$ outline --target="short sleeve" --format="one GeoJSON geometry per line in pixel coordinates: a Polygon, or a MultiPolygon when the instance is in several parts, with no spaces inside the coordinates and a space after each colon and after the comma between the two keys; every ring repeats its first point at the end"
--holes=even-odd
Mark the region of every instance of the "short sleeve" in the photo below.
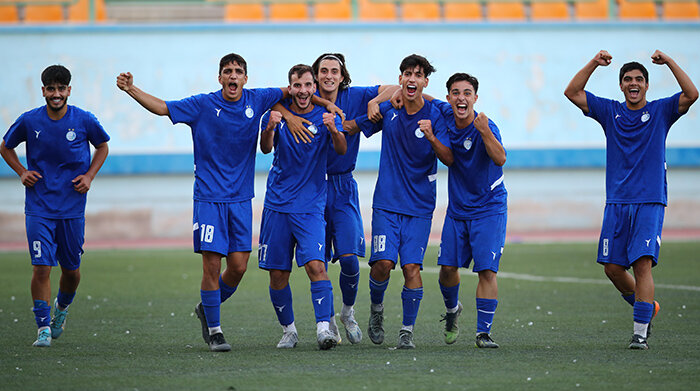
{"type": "Polygon", "coordinates": [[[89,141],[93,146],[97,146],[101,144],[110,140],[109,136],[97,118],[91,113],[87,111],[85,124],[87,132],[87,136],[89,141]]]}
{"type": "Polygon", "coordinates": [[[21,143],[26,141],[26,127],[24,121],[26,113],[20,116],[10,127],[2,139],[5,141],[5,146],[9,149],[13,149],[17,147],[21,143]]]}
{"type": "Polygon", "coordinates": [[[173,124],[183,123],[190,125],[194,123],[198,117],[200,112],[200,100],[204,95],[200,94],[177,101],[167,101],[166,103],[169,112],[169,116],[173,124]]]}

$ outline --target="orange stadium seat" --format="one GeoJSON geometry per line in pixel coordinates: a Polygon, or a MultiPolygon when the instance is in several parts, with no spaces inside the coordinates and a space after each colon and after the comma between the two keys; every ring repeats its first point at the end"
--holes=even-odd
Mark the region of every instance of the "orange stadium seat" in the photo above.
{"type": "Polygon", "coordinates": [[[591,2],[584,1],[575,3],[575,16],[577,20],[606,20],[610,18],[609,11],[609,4],[608,0],[599,0],[591,2]]]}
{"type": "Polygon", "coordinates": [[[308,11],[308,5],[305,3],[292,3],[290,4],[270,4],[270,20],[275,21],[305,21],[309,19],[308,11]]]}
{"type": "MultiPolygon", "coordinates": [[[[90,17],[89,12],[89,4],[90,0],[78,0],[78,2],[70,7],[69,12],[69,21],[74,22],[88,22],[90,17]]],[[[106,8],[103,0],[95,0],[95,18],[97,21],[106,20],[106,8]]]]}
{"type": "Polygon", "coordinates": [[[653,1],[640,1],[618,0],[619,13],[618,15],[619,19],[633,20],[646,19],[644,20],[653,19],[657,19],[656,6],[653,1]]]}
{"type": "Polygon", "coordinates": [[[700,18],[700,5],[696,2],[667,2],[669,1],[663,3],[663,18],[666,20],[680,20],[696,19],[700,18]]]}
{"type": "Polygon", "coordinates": [[[531,9],[531,20],[565,20],[570,18],[567,4],[564,2],[532,2],[531,9]]]}
{"type": "Polygon", "coordinates": [[[261,21],[265,18],[263,4],[227,4],[225,8],[224,19],[227,21],[261,21]]]}
{"type": "Polygon", "coordinates": [[[0,6],[0,23],[14,23],[18,21],[17,10],[15,6],[0,6]]]}
{"type": "Polygon", "coordinates": [[[481,5],[477,3],[445,3],[445,20],[480,20],[483,18],[481,9],[481,5]]]}
{"type": "Polygon", "coordinates": [[[359,19],[364,20],[377,21],[375,20],[396,21],[396,9],[394,3],[374,2],[370,0],[359,0],[359,19]]]}
{"type": "Polygon", "coordinates": [[[495,2],[487,4],[487,16],[489,20],[525,20],[525,12],[523,4],[519,3],[498,3],[495,2]]]}
{"type": "Polygon", "coordinates": [[[402,8],[402,19],[409,21],[423,21],[438,20],[440,17],[440,9],[436,1],[432,3],[403,3],[402,8]]]}
{"type": "Polygon", "coordinates": [[[317,3],[314,10],[315,20],[323,21],[324,20],[350,20],[352,15],[350,0],[338,0],[337,2],[329,3],[317,3]]]}
{"type": "Polygon", "coordinates": [[[41,22],[61,22],[64,20],[63,15],[63,7],[59,5],[34,5],[30,6],[26,6],[25,11],[25,17],[24,21],[32,23],[41,22]]]}

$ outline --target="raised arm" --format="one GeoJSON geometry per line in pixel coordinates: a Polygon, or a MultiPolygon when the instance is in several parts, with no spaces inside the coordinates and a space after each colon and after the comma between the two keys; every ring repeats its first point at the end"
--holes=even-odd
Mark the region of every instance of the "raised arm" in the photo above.
{"type": "Polygon", "coordinates": [[[92,182],[105,161],[107,157],[109,150],[107,141],[97,145],[90,165],[88,171],[84,174],[78,176],[72,180],[74,189],[80,193],[86,193],[90,188],[92,182]]]}
{"type": "Polygon", "coordinates": [[[379,122],[382,118],[382,114],[380,113],[379,104],[388,100],[392,97],[397,90],[401,90],[399,85],[380,85],[378,91],[378,95],[374,98],[368,102],[367,114],[369,119],[374,122],[379,122]]]}
{"type": "Polygon", "coordinates": [[[592,74],[598,66],[608,66],[611,62],[612,57],[606,50],[602,50],[594,56],[573,78],[569,83],[564,92],[565,96],[585,113],[589,112],[586,95],[584,88],[592,74]]]}
{"type": "Polygon", "coordinates": [[[664,53],[658,50],[656,50],[651,57],[653,63],[660,65],[667,65],[673,74],[681,88],[682,92],[679,98],[679,113],[686,113],[690,107],[698,98],[698,91],[690,78],[677,64],[674,60],[664,53]]]}
{"type": "Polygon", "coordinates": [[[474,120],[474,125],[480,133],[485,146],[486,151],[488,155],[495,164],[502,167],[506,161],[506,155],[505,150],[501,144],[490,129],[488,117],[481,111],[474,120]]]}
{"type": "Polygon", "coordinates": [[[0,154],[6,162],[19,176],[22,184],[26,187],[32,187],[38,180],[42,178],[41,174],[39,172],[31,170],[27,170],[21,163],[14,149],[10,149],[5,146],[4,139],[0,144],[0,154]]]}
{"type": "Polygon", "coordinates": [[[303,124],[311,124],[311,121],[295,115],[284,107],[281,103],[277,103],[272,108],[272,110],[280,112],[287,124],[289,130],[293,136],[296,143],[299,143],[300,138],[303,143],[310,143],[310,139],[314,137],[313,133],[303,124]]]}
{"type": "Polygon", "coordinates": [[[261,133],[260,144],[260,148],[263,154],[267,154],[271,152],[273,148],[274,144],[274,136],[276,127],[280,123],[282,119],[282,115],[279,111],[271,110],[269,115],[268,122],[266,127],[261,133]]]}
{"type": "Polygon", "coordinates": [[[427,119],[422,120],[418,121],[419,129],[424,133],[425,137],[430,143],[438,158],[443,164],[449,167],[453,163],[454,159],[452,152],[450,148],[442,144],[439,140],[434,134],[432,128],[432,124],[431,120],[427,119]]]}
{"type": "Polygon", "coordinates": [[[141,90],[133,84],[133,75],[129,72],[119,74],[116,84],[118,88],[124,91],[141,105],[149,111],[157,115],[164,116],[169,115],[168,107],[164,101],[141,90]]]}
{"type": "Polygon", "coordinates": [[[335,123],[335,118],[336,114],[332,113],[323,113],[323,120],[324,124],[328,129],[330,133],[335,152],[340,155],[344,155],[347,150],[347,145],[346,138],[344,133],[340,132],[335,123]]]}

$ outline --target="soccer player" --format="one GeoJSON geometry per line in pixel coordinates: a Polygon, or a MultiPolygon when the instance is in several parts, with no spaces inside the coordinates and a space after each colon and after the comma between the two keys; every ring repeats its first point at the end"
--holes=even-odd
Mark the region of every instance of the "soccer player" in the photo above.
{"type": "Polygon", "coordinates": [[[646,95],[649,85],[648,71],[642,64],[635,62],[625,63],[619,71],[619,85],[626,101],[620,102],[598,97],[584,89],[589,78],[599,66],[608,66],[613,58],[607,51],[601,50],[572,79],[564,92],[566,97],[589,117],[600,123],[606,136],[606,203],[598,250],[597,262],[604,265],[605,273],[627,302],[633,306],[634,330],[632,339],[629,345],[629,349],[648,349],[647,340],[651,326],[651,321],[659,310],[659,305],[654,299],[654,284],[651,270],[658,262],[665,207],[667,203],[665,141],[670,128],[690,107],[698,99],[698,91],[686,73],[666,54],[657,49],[651,56],[652,62],[659,65],[667,65],[681,88],[681,92],[659,100],[647,101],[646,95]],[[635,275],[626,272],[631,267],[635,275]]]}
{"type": "Polygon", "coordinates": [[[476,113],[474,106],[478,98],[478,81],[474,76],[464,73],[456,73],[447,80],[447,103],[436,100],[431,101],[440,108],[449,129],[450,143],[455,162],[449,167],[448,182],[449,201],[443,228],[438,262],[440,266],[439,283],[446,307],[445,324],[445,342],[452,345],[459,335],[457,320],[464,308],[459,299],[460,267],[468,268],[473,259],[474,263],[472,271],[478,273],[476,293],[477,326],[476,333],[476,346],[480,348],[499,348],[489,335],[498,302],[497,273],[505,242],[507,213],[507,193],[503,181],[504,177],[502,168],[506,160],[506,153],[502,143],[498,127],[482,112],[476,113]]]}
{"type": "Polygon", "coordinates": [[[429,77],[435,70],[425,57],[414,54],[403,59],[400,65],[399,83],[401,87],[402,108],[396,109],[388,102],[380,103],[381,122],[373,124],[367,115],[347,122],[347,128],[351,133],[361,129],[367,137],[382,130],[382,142],[379,171],[373,199],[372,234],[372,246],[370,280],[371,313],[369,323],[368,334],[373,343],[380,344],[384,341],[383,316],[383,300],[391,272],[399,261],[403,272],[404,284],[402,293],[403,321],[397,348],[406,349],[414,348],[413,330],[423,292],[423,286],[420,272],[429,237],[433,212],[436,200],[437,158],[447,166],[452,165],[453,157],[449,147],[449,137],[447,127],[437,106],[423,98],[422,91],[428,85],[429,77]]]}
{"type": "Polygon", "coordinates": [[[315,136],[310,143],[296,143],[291,132],[283,131],[284,123],[280,112],[272,111],[262,119],[260,145],[263,153],[270,153],[274,147],[273,163],[268,179],[260,232],[259,257],[259,267],[270,272],[270,298],[279,321],[283,328],[283,335],[276,347],[281,348],[294,348],[298,341],[298,334],[295,326],[291,290],[289,282],[292,266],[292,258],[296,258],[297,267],[304,267],[310,280],[311,294],[317,325],[317,342],[321,350],[332,349],[338,342],[338,337],[330,329],[330,322],[333,297],[332,286],[326,271],[324,243],[325,239],[325,224],[323,212],[326,202],[326,167],[329,147],[331,143],[336,154],[345,154],[347,146],[340,116],[327,112],[324,108],[310,103],[317,87],[311,66],[300,64],[291,68],[288,74],[290,102],[286,108],[310,122],[309,129],[315,136]]]}
{"type": "Polygon", "coordinates": [[[71,75],[68,69],[60,65],[51,65],[41,73],[42,93],[47,105],[26,112],[17,119],[4,136],[0,148],[0,153],[5,161],[19,176],[26,189],[25,206],[27,236],[33,268],[31,283],[31,293],[34,304],[33,310],[38,328],[38,337],[32,346],[41,347],[50,347],[52,339],[59,338],[64,329],[69,306],[73,301],[81,278],[80,267],[84,241],[86,199],[93,180],[107,157],[109,136],[93,114],[66,103],[71,92],[71,75]],[[61,265],[61,276],[52,319],[49,301],[51,296],[50,275],[52,267],[61,265]],[[14,150],[21,142],[26,142],[27,168],[23,166],[14,150]],[[90,143],[96,148],[91,160],[90,143]]]}
{"type": "Polygon", "coordinates": [[[236,290],[246,270],[252,244],[252,209],[251,200],[254,195],[254,164],[260,117],[286,94],[285,90],[277,88],[243,89],[247,81],[247,63],[239,54],[231,53],[220,59],[218,80],[223,88],[214,92],[196,95],[177,101],[164,101],[141,90],[133,84],[133,76],[129,73],[119,74],[116,85],[149,111],[160,116],[169,116],[173,124],[184,123],[190,126],[192,133],[195,169],[193,217],[193,232],[194,252],[202,254],[203,268],[200,296],[202,301],[194,309],[201,323],[203,339],[212,351],[229,351],[231,347],[224,338],[220,323],[220,307],[236,290]],[[226,269],[221,273],[221,257],[226,257],[226,269]]]}

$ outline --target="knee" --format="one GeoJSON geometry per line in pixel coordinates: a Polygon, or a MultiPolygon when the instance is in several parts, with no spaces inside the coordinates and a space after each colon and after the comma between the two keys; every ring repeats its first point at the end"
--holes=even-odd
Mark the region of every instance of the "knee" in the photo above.
{"type": "Polygon", "coordinates": [[[496,279],[497,275],[494,271],[490,270],[485,270],[478,272],[478,274],[479,280],[485,283],[492,284],[496,282],[496,279]]]}
{"type": "Polygon", "coordinates": [[[613,280],[617,278],[622,274],[626,272],[624,268],[618,265],[612,264],[605,264],[604,270],[606,275],[609,279],[613,280]]]}
{"type": "Polygon", "coordinates": [[[404,277],[407,282],[409,281],[413,281],[420,278],[420,266],[417,264],[409,264],[403,267],[403,271],[404,277]]]}
{"type": "Polygon", "coordinates": [[[35,280],[44,281],[48,280],[50,277],[51,267],[49,266],[39,265],[35,265],[33,268],[33,277],[35,280]]]}
{"type": "Polygon", "coordinates": [[[311,281],[326,280],[328,279],[327,273],[326,271],[324,262],[315,260],[308,262],[305,266],[306,271],[311,281]]]}
{"type": "Polygon", "coordinates": [[[270,270],[270,287],[274,290],[280,290],[286,287],[288,283],[289,274],[279,270],[270,270]]]}
{"type": "Polygon", "coordinates": [[[378,277],[382,277],[382,280],[388,278],[390,273],[394,266],[393,262],[386,260],[379,260],[373,264],[371,268],[372,272],[372,275],[378,277]]]}
{"type": "Polygon", "coordinates": [[[455,279],[458,274],[458,268],[453,266],[441,266],[439,273],[439,281],[444,282],[451,281],[455,279]]]}

